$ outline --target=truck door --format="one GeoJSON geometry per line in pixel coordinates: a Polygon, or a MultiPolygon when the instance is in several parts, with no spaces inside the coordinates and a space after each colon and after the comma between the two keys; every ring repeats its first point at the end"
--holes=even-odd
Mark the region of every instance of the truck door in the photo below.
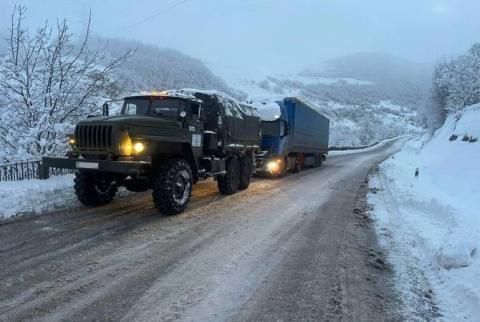
{"type": "Polygon", "coordinates": [[[202,155],[203,139],[203,125],[200,119],[200,109],[201,107],[199,103],[195,102],[189,102],[187,110],[188,110],[188,121],[187,136],[190,140],[193,152],[195,157],[198,157],[202,155]]]}

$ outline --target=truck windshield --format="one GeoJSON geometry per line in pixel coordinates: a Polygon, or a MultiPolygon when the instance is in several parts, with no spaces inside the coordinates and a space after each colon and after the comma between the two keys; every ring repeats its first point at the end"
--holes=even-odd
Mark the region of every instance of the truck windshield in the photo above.
{"type": "Polygon", "coordinates": [[[277,121],[262,121],[261,123],[261,127],[262,135],[267,136],[277,137],[280,136],[284,136],[284,127],[283,122],[279,119],[275,120],[277,121]]]}
{"type": "Polygon", "coordinates": [[[134,98],[129,98],[125,99],[122,110],[122,114],[127,115],[156,115],[166,117],[177,117],[179,112],[179,108],[185,108],[186,106],[184,101],[178,98],[160,97],[138,97],[134,98]]]}
{"type": "Polygon", "coordinates": [[[130,99],[125,99],[123,105],[122,114],[129,115],[145,115],[147,114],[149,109],[150,99],[148,98],[134,98],[130,99]]]}
{"type": "Polygon", "coordinates": [[[179,99],[175,98],[165,98],[154,98],[152,102],[152,106],[151,110],[152,114],[155,114],[167,117],[177,117],[180,107],[184,107],[185,105],[183,101],[179,99]]]}

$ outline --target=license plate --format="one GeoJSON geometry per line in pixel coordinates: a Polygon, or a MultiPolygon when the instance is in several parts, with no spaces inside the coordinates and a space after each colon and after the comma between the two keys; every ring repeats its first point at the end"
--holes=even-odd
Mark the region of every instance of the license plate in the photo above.
{"type": "Polygon", "coordinates": [[[97,169],[99,168],[99,164],[96,162],[76,162],[76,168],[89,169],[97,169]]]}

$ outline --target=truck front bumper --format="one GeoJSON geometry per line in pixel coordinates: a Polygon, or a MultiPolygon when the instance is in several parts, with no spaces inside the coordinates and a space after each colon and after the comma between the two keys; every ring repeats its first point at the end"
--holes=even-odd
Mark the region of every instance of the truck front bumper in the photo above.
{"type": "Polygon", "coordinates": [[[93,171],[99,171],[117,173],[128,175],[139,175],[143,174],[151,168],[151,162],[145,161],[120,161],[80,159],[76,158],[58,157],[43,157],[41,166],[40,177],[41,179],[45,179],[49,177],[49,168],[66,169],[73,169],[93,171]]]}

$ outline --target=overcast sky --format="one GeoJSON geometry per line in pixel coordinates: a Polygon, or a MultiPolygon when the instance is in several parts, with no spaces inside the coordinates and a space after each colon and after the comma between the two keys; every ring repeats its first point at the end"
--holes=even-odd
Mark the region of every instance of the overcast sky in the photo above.
{"type": "Polygon", "coordinates": [[[290,71],[314,64],[328,58],[363,51],[371,51],[391,53],[414,61],[431,62],[441,57],[454,55],[463,52],[475,41],[480,41],[480,0],[248,0],[128,0],[38,0],[22,1],[0,0],[0,22],[7,29],[10,13],[15,3],[24,4],[28,10],[28,24],[34,28],[47,19],[51,20],[59,17],[68,19],[74,32],[79,32],[84,26],[90,8],[93,15],[93,32],[104,36],[133,38],[162,47],[174,48],[212,64],[221,64],[242,68],[246,66],[279,71],[290,71]]]}

